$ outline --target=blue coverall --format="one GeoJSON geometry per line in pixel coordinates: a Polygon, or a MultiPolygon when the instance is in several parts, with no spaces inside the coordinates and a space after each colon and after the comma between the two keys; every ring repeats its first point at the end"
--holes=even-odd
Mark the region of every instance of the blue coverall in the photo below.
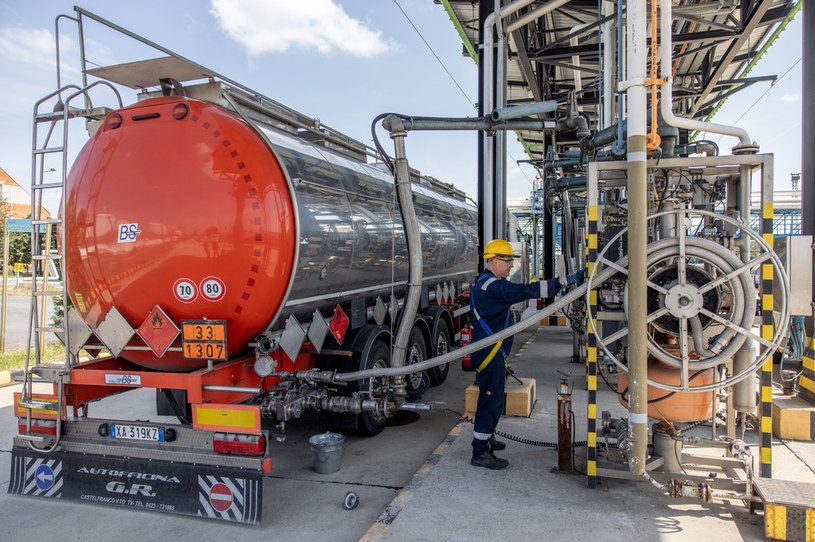
{"type": "MultiPolygon", "coordinates": [[[[557,294],[560,288],[559,280],[555,278],[528,284],[520,284],[497,278],[491,271],[485,270],[474,282],[471,288],[471,313],[473,320],[473,343],[504,329],[509,326],[509,313],[511,305],[525,300],[551,297],[557,294]]],[[[493,435],[504,409],[505,377],[505,360],[512,348],[513,336],[504,340],[501,348],[486,367],[477,373],[476,380],[479,387],[479,393],[474,424],[473,457],[479,457],[488,450],[488,441],[493,435]]],[[[471,359],[473,366],[478,368],[493,349],[491,345],[472,354],[471,359]]]]}

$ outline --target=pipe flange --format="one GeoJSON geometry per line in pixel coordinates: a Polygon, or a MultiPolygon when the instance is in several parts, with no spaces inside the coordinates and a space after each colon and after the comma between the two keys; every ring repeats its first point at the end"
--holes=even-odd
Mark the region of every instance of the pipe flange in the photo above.
{"type": "Polygon", "coordinates": [[[757,143],[753,142],[748,144],[740,144],[733,147],[732,150],[733,155],[741,155],[756,154],[760,151],[760,147],[757,143]]]}
{"type": "Polygon", "coordinates": [[[698,315],[704,304],[704,299],[698,288],[690,284],[680,285],[678,284],[669,289],[664,299],[665,306],[674,317],[679,318],[689,318],[698,315]]]}

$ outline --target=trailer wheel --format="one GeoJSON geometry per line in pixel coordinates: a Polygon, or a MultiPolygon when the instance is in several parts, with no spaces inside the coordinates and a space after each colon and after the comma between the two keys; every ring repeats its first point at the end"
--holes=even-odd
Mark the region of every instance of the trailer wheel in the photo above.
{"type": "MultiPolygon", "coordinates": [[[[360,370],[364,370],[378,368],[386,368],[390,366],[391,356],[389,346],[380,340],[375,340],[371,346],[367,356],[360,362],[360,370]]],[[[359,420],[358,429],[361,434],[368,436],[373,436],[379,434],[385,427],[387,419],[384,415],[380,415],[375,412],[366,411],[359,414],[359,420]]],[[[371,378],[358,381],[358,390],[364,395],[376,396],[378,390],[387,388],[388,384],[387,378],[371,378]]]]}
{"type": "MultiPolygon", "coordinates": [[[[433,349],[432,355],[435,357],[445,354],[450,350],[452,334],[448,322],[440,318],[434,328],[432,341],[433,349]]],[[[429,381],[431,386],[437,386],[442,384],[446,379],[449,373],[450,364],[449,363],[432,368],[428,370],[429,381]]]]}
{"type": "MultiPolygon", "coordinates": [[[[409,337],[405,363],[408,365],[416,364],[427,359],[427,349],[422,331],[418,327],[414,327],[411,332],[409,337]]],[[[407,398],[408,402],[412,402],[420,400],[422,396],[429,386],[428,376],[425,371],[421,371],[410,374],[406,376],[406,384],[407,398]]]]}

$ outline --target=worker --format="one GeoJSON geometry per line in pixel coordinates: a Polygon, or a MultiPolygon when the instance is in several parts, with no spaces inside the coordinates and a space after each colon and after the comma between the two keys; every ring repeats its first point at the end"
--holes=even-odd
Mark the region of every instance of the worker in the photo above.
{"type": "MultiPolygon", "coordinates": [[[[510,326],[510,309],[513,304],[526,300],[552,297],[557,294],[564,282],[571,285],[582,283],[585,278],[585,269],[571,274],[563,280],[558,278],[542,280],[528,284],[519,284],[505,280],[509,275],[514,263],[515,255],[509,242],[500,238],[489,242],[484,249],[485,271],[472,283],[470,299],[471,316],[473,320],[473,343],[510,326]]],[[[494,452],[505,449],[506,444],[495,439],[494,433],[504,408],[506,360],[511,350],[513,337],[509,337],[472,354],[471,359],[476,371],[476,380],[479,390],[474,423],[471,465],[497,470],[507,467],[509,463],[506,459],[496,457],[494,452]]]]}

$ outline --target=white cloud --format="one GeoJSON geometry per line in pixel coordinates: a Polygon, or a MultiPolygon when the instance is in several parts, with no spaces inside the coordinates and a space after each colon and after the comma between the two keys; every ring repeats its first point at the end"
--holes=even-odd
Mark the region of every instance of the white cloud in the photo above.
{"type": "Polygon", "coordinates": [[[802,97],[801,93],[793,93],[791,94],[785,94],[780,96],[779,99],[784,102],[797,103],[801,102],[802,97]]]}
{"type": "MultiPolygon", "coordinates": [[[[55,58],[55,43],[54,34],[45,28],[17,27],[1,27],[0,32],[0,58],[9,61],[13,61],[41,67],[54,67],[56,63],[55,58]]],[[[63,50],[73,50],[73,40],[65,36],[60,37],[63,50]]]]}
{"type": "Polygon", "coordinates": [[[393,45],[383,39],[382,32],[370,28],[360,21],[350,17],[336,0],[211,0],[212,12],[222,30],[227,36],[241,45],[252,55],[283,52],[295,47],[327,54],[337,51],[362,57],[372,57],[394,49],[393,45]]]}

